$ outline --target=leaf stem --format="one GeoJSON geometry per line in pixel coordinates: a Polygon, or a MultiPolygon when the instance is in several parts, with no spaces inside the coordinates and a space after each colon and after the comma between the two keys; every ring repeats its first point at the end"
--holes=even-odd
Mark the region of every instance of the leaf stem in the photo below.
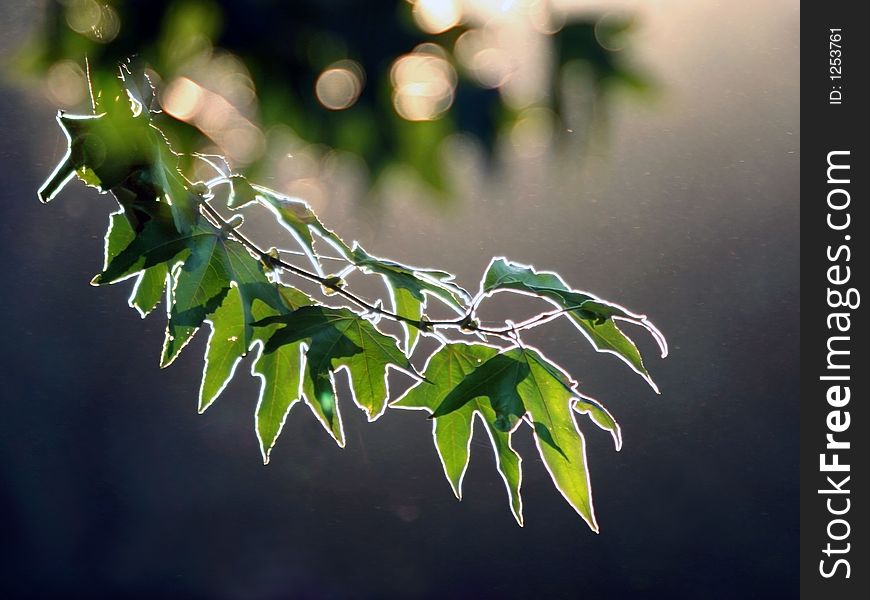
{"type": "MultiPolygon", "coordinates": [[[[479,333],[504,339],[515,345],[520,344],[518,333],[543,324],[580,307],[570,307],[547,313],[542,313],[518,324],[506,322],[503,328],[490,328],[482,326],[473,319],[474,312],[479,304],[485,297],[480,295],[474,299],[463,316],[452,320],[444,320],[412,319],[386,309],[379,303],[375,304],[360,297],[349,291],[333,277],[324,277],[306,270],[264,251],[235,227],[204,199],[200,204],[203,214],[218,226],[226,231],[227,235],[235,239],[265,264],[282,270],[322,286],[368,312],[399,322],[404,322],[425,333],[437,328],[458,329],[468,333],[479,333]]],[[[296,254],[291,251],[285,252],[296,254]]]]}

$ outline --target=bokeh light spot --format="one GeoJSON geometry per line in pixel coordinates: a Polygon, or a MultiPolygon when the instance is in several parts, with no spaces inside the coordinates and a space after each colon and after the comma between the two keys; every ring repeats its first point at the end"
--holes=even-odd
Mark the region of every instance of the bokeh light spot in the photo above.
{"type": "Polygon", "coordinates": [[[115,9],[105,4],[101,9],[100,18],[97,24],[91,30],[89,36],[96,41],[103,43],[108,43],[115,39],[120,31],[121,23],[120,17],[115,9]]]}
{"type": "Polygon", "coordinates": [[[633,28],[634,22],[634,18],[624,13],[612,12],[604,15],[596,21],[594,28],[594,34],[597,41],[601,46],[607,50],[616,52],[624,49],[628,42],[628,33],[633,28]]]}
{"type": "Polygon", "coordinates": [[[439,46],[437,54],[432,48],[433,44],[423,44],[412,53],[404,55],[395,61],[391,69],[391,79],[394,87],[393,104],[399,115],[409,121],[423,121],[437,119],[453,104],[456,82],[456,72],[443,56],[443,50],[439,46]]]}
{"type": "Polygon", "coordinates": [[[182,121],[188,121],[194,118],[200,111],[202,103],[203,91],[200,85],[185,77],[181,77],[172,81],[164,91],[161,104],[165,112],[182,121]]]}
{"type": "Polygon", "coordinates": [[[89,38],[94,41],[101,43],[108,43],[116,38],[120,30],[121,21],[117,11],[112,7],[106,4],[101,4],[94,0],[73,0],[66,3],[65,14],[66,21],[70,29],[89,38]]]}
{"type": "Polygon", "coordinates": [[[86,97],[88,92],[86,76],[82,68],[72,60],[62,60],[51,66],[47,75],[47,87],[49,95],[53,101],[62,106],[69,108],[74,107],[82,103],[86,97]]]}
{"type": "Polygon", "coordinates": [[[67,23],[72,30],[81,34],[86,34],[93,30],[99,23],[102,15],[101,6],[94,0],[74,0],[66,5],[65,15],[67,23]]]}
{"type": "Polygon", "coordinates": [[[509,79],[511,72],[510,58],[507,53],[499,47],[498,42],[493,33],[487,29],[471,29],[461,35],[457,40],[454,47],[457,57],[462,65],[474,78],[481,85],[488,88],[496,88],[501,86],[509,79]]]}
{"type": "Polygon", "coordinates": [[[343,110],[353,105],[359,97],[363,86],[362,75],[362,68],[352,61],[341,61],[335,63],[322,72],[315,83],[315,93],[320,103],[325,107],[331,110],[343,110]]]}
{"type": "Polygon", "coordinates": [[[423,31],[433,34],[440,34],[456,26],[462,18],[461,6],[458,0],[418,0],[414,3],[413,12],[414,18],[417,24],[423,31]]]}

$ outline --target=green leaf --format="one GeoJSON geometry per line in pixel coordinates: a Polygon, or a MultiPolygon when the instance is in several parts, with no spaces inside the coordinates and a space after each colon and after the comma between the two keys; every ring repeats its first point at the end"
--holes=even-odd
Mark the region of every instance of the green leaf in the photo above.
{"type": "MultiPolygon", "coordinates": [[[[274,307],[282,306],[276,287],[267,278],[260,263],[239,243],[228,238],[226,233],[207,224],[201,224],[191,235],[188,245],[190,254],[182,266],[174,274],[174,285],[172,293],[172,303],[161,365],[166,366],[172,362],[208,316],[221,307],[232,285],[238,286],[239,302],[232,302],[220,313],[225,322],[221,337],[211,336],[208,351],[221,359],[214,364],[223,365],[214,377],[225,377],[233,371],[225,366],[230,364],[229,356],[239,357],[245,354],[253,339],[253,318],[250,305],[255,297],[274,307]]],[[[210,393],[218,393],[224,386],[216,383],[206,386],[204,381],[199,410],[204,410],[216,397],[210,393]]],[[[208,360],[204,377],[208,379],[209,364],[208,360]]]]}
{"type": "MultiPolygon", "coordinates": [[[[393,286],[388,277],[384,275],[383,279],[392,297],[393,311],[399,315],[420,321],[424,314],[425,304],[425,300],[419,300],[412,291],[401,287],[397,288],[393,286]]],[[[419,339],[420,331],[418,328],[403,321],[401,324],[405,335],[405,340],[404,349],[407,356],[411,356],[419,339]]]]}
{"type": "Polygon", "coordinates": [[[173,285],[171,295],[171,303],[161,363],[161,368],[171,364],[194,335],[209,314],[218,308],[229,289],[231,281],[221,250],[222,246],[219,242],[221,235],[212,227],[204,224],[192,233],[187,245],[191,252],[183,264],[173,272],[173,285]]]}
{"type": "Polygon", "coordinates": [[[155,139],[153,152],[155,156],[152,166],[152,172],[157,185],[161,188],[163,195],[163,200],[170,205],[175,226],[178,231],[184,233],[191,232],[196,225],[199,212],[198,206],[201,199],[191,191],[191,185],[178,169],[179,157],[170,148],[160,133],[155,130],[152,134],[155,139]]]}
{"type": "Polygon", "coordinates": [[[231,286],[220,305],[209,318],[212,328],[206,351],[202,382],[200,388],[198,409],[201,414],[213,403],[232,377],[239,362],[246,351],[244,333],[245,325],[243,300],[238,286],[231,286]]]}
{"type": "Polygon", "coordinates": [[[104,240],[104,259],[103,270],[107,269],[112,260],[132,242],[136,235],[125,214],[123,209],[110,215],[109,225],[104,240]]]}
{"type": "Polygon", "coordinates": [[[290,409],[302,398],[301,381],[301,373],[304,366],[301,343],[283,345],[270,352],[262,351],[252,367],[252,375],[261,378],[261,389],[256,411],[256,429],[264,464],[268,464],[271,452],[283,427],[290,409]]]}
{"type": "Polygon", "coordinates": [[[257,200],[274,214],[285,228],[290,232],[319,274],[324,273],[314,246],[314,234],[316,234],[346,257],[350,254],[350,249],[341,238],[332,231],[325,227],[307,203],[297,198],[291,198],[265,187],[251,184],[242,176],[235,175],[230,178],[231,192],[228,204],[230,208],[237,209],[257,200]]]}
{"type": "MultiPolygon", "coordinates": [[[[355,243],[350,256],[354,265],[366,273],[375,273],[382,276],[391,298],[394,312],[402,316],[419,321],[424,313],[427,294],[437,298],[460,315],[465,314],[465,306],[470,298],[466,291],[452,282],[453,275],[442,271],[422,269],[375,257],[366,252],[359,244],[355,243]]],[[[405,348],[408,355],[412,353],[419,335],[419,330],[403,321],[402,325],[405,331],[405,348]]]]}
{"type": "Polygon", "coordinates": [[[365,411],[370,421],[379,417],[384,411],[388,397],[387,370],[389,366],[413,373],[413,367],[398,347],[396,339],[380,332],[367,320],[347,309],[337,309],[320,306],[305,306],[288,315],[264,319],[255,323],[261,326],[279,323],[285,325],[271,336],[265,346],[265,352],[271,352],[284,345],[304,341],[306,345],[306,371],[303,378],[303,391],[307,400],[320,409],[324,423],[339,443],[343,442],[338,406],[335,397],[334,372],[342,368],[348,372],[355,403],[365,411]]]}
{"type": "Polygon", "coordinates": [[[229,177],[230,191],[226,206],[232,210],[236,210],[257,201],[257,192],[244,176],[237,175],[232,175],[229,177]]]}
{"type": "Polygon", "coordinates": [[[188,249],[192,235],[179,233],[172,223],[168,205],[155,203],[153,216],[143,223],[140,230],[129,239],[133,229],[129,221],[129,215],[125,216],[117,212],[112,218],[106,240],[106,263],[103,271],[92,280],[92,284],[97,285],[111,284],[131,277],[142,271],[164,263],[172,263],[181,259],[188,249]]]}
{"type": "Polygon", "coordinates": [[[143,318],[155,309],[164,295],[169,274],[169,268],[168,263],[161,263],[147,269],[142,272],[139,277],[129,300],[129,304],[138,311],[143,318]]]}
{"type": "Polygon", "coordinates": [[[102,182],[93,170],[85,166],[83,166],[76,170],[76,176],[84,183],[88,186],[93,188],[102,189],[102,182]]]}
{"type": "MultiPolygon", "coordinates": [[[[143,318],[156,307],[163,295],[166,285],[166,281],[169,269],[167,263],[159,263],[141,271],[137,276],[133,291],[128,302],[130,306],[136,309],[143,318]]],[[[125,210],[110,214],[110,221],[105,240],[105,248],[104,269],[107,269],[112,260],[132,242],[136,235],[126,216],[125,210]]]]}
{"type": "MultiPolygon", "coordinates": [[[[470,459],[470,446],[475,415],[483,422],[494,450],[497,468],[506,486],[511,510],[518,523],[523,525],[522,502],[520,494],[521,476],[521,459],[511,446],[511,433],[503,431],[496,426],[496,414],[491,405],[478,395],[456,411],[433,420],[433,436],[436,448],[447,478],[457,498],[462,498],[462,482],[470,459]]],[[[427,380],[418,383],[389,406],[394,408],[435,410],[443,401],[446,395],[466,378],[475,369],[498,354],[498,348],[480,344],[451,343],[444,346],[428,359],[423,375],[427,380]]]]}
{"type": "Polygon", "coordinates": [[[536,271],[533,267],[511,262],[498,257],[491,262],[483,278],[481,292],[488,295],[504,290],[509,290],[542,298],[566,311],[566,315],[587,338],[598,351],[616,355],[644,378],[658,394],[658,389],[644,365],[641,355],[634,342],[616,326],[615,320],[630,322],[646,329],[659,345],[663,357],[667,356],[667,346],[662,334],[645,316],[633,313],[618,305],[601,299],[591,294],[569,288],[560,276],[554,272],[536,271]]]}
{"type": "Polygon", "coordinates": [[[283,314],[287,312],[282,297],[272,283],[268,281],[257,262],[245,255],[234,256],[233,250],[239,250],[230,245],[230,260],[232,284],[221,304],[207,319],[212,328],[206,352],[203,376],[199,399],[199,411],[204,412],[217,398],[234,374],[237,364],[250,348],[252,342],[262,338],[255,336],[252,323],[263,316],[283,314]],[[272,309],[270,313],[254,314],[253,307],[255,300],[272,309]]]}
{"type": "Polygon", "coordinates": [[[431,418],[440,419],[456,414],[478,398],[487,397],[495,416],[493,423],[495,429],[511,434],[523,416],[532,427],[537,449],[556,487],[567,501],[584,519],[594,531],[598,530],[592,505],[591,491],[586,462],[584,439],[573,416],[572,407],[577,405],[578,412],[588,412],[599,426],[611,429],[615,440],[619,440],[618,427],[609,414],[596,402],[581,396],[575,390],[576,384],[558,367],[541,356],[537,351],[527,348],[517,347],[493,356],[478,366],[447,394],[434,411],[431,418]]]}
{"type": "Polygon", "coordinates": [[[87,184],[106,191],[121,184],[138,165],[148,163],[149,145],[148,116],[134,116],[128,104],[126,109],[89,116],[71,115],[60,110],[56,118],[67,140],[67,151],[53,172],[37,191],[41,202],[47,202],[53,199],[76,174],[87,184]]]}
{"type": "Polygon", "coordinates": [[[432,414],[432,418],[437,418],[451,413],[461,408],[473,399],[479,397],[488,397],[496,415],[495,425],[500,431],[509,432],[516,428],[525,412],[522,401],[516,391],[517,385],[528,376],[528,368],[524,361],[518,361],[509,354],[498,354],[479,366],[450,391],[432,414]]]}
{"type": "MultiPolygon", "coordinates": [[[[268,280],[259,262],[254,259],[237,243],[224,241],[220,237],[216,246],[225,254],[217,256],[231,281],[231,285],[219,307],[207,319],[212,329],[205,354],[205,364],[199,398],[199,412],[204,412],[217,398],[231,379],[241,358],[245,355],[253,342],[266,340],[262,335],[254,335],[253,321],[266,317],[287,314],[290,310],[309,303],[308,297],[298,291],[283,285],[278,287],[268,280]]],[[[270,364],[275,357],[261,354],[258,358],[259,367],[273,373],[283,370],[283,366],[270,364]]],[[[292,361],[294,357],[281,352],[280,358],[292,361]]],[[[269,398],[281,394],[270,389],[269,398]]],[[[258,433],[262,419],[258,416],[258,433]]],[[[268,459],[268,452],[264,450],[264,459],[268,459]]],[[[267,381],[271,389],[275,382],[267,381]]]]}
{"type": "MultiPolygon", "coordinates": [[[[178,318],[174,319],[173,296],[177,281],[181,273],[181,264],[169,273],[167,284],[169,291],[167,302],[167,324],[164,336],[164,340],[159,361],[160,368],[168,367],[173,362],[192,339],[198,330],[200,326],[188,326],[180,324],[178,318]]],[[[215,308],[219,305],[219,301],[214,304],[215,308]]]]}
{"type": "Polygon", "coordinates": [[[109,84],[114,88],[108,95],[96,98],[100,114],[86,116],[70,115],[60,111],[57,120],[67,139],[67,151],[53,173],[38,190],[40,201],[47,202],[54,198],[72,177],[76,175],[87,184],[105,192],[125,185],[134,173],[144,172],[154,190],[153,199],[160,198],[169,206],[175,228],[182,233],[189,233],[197,223],[199,198],[191,190],[191,186],[178,169],[178,156],[174,153],[162,132],[151,125],[151,113],[138,101],[132,102],[128,91],[117,78],[109,84]]]}
{"type": "MultiPolygon", "coordinates": [[[[264,462],[269,463],[270,454],[282,429],[290,409],[303,397],[301,391],[302,372],[304,368],[303,347],[301,342],[286,344],[269,351],[265,350],[265,344],[260,343],[260,351],[251,368],[251,374],[261,380],[260,394],[256,410],[256,430],[264,462]]],[[[279,292],[285,305],[285,310],[277,311],[273,307],[261,302],[253,302],[253,311],[255,318],[262,319],[285,313],[313,303],[303,292],[281,285],[279,292]]],[[[280,325],[272,325],[256,329],[258,339],[267,341],[280,325]]],[[[316,416],[321,417],[315,408],[309,403],[316,416]]]]}
{"type": "Polygon", "coordinates": [[[593,531],[599,532],[592,503],[591,489],[585,451],[585,441],[572,414],[571,406],[574,395],[565,383],[568,378],[564,373],[560,379],[553,375],[553,366],[533,350],[518,349],[510,351],[519,360],[525,360],[530,373],[518,386],[517,390],[522,399],[533,426],[535,443],[547,469],[557,488],[570,505],[583,517],[593,531]]]}
{"type": "Polygon", "coordinates": [[[596,400],[589,397],[578,394],[578,398],[575,402],[573,407],[575,411],[581,414],[588,414],[591,420],[602,429],[611,433],[617,451],[621,450],[622,444],[621,429],[617,422],[607,409],[596,400]]]}
{"type": "MultiPolygon", "coordinates": [[[[315,303],[309,296],[297,289],[283,284],[278,284],[277,290],[286,310],[292,312],[304,306],[308,306],[315,303]]],[[[255,316],[257,320],[261,320],[268,315],[258,315],[255,310],[255,316]]],[[[270,335],[259,339],[267,340],[270,335]]],[[[287,311],[281,310],[282,314],[287,311]]]]}
{"type": "MultiPolygon", "coordinates": [[[[278,281],[278,250],[272,249],[265,258],[249,253],[235,227],[243,221],[240,214],[226,222],[211,212],[199,213],[210,186],[188,181],[179,169],[179,159],[160,130],[151,123],[149,87],[124,88],[126,69],[93,96],[97,117],[57,116],[69,142],[66,155],[39,192],[41,201],[51,200],[74,175],[102,192],[111,191],[123,209],[112,215],[106,237],[103,271],[92,282],[99,285],[136,277],[130,303],[144,316],[156,307],[167,288],[168,326],[161,364],[169,365],[205,322],[210,324],[198,409],[203,412],[221,394],[248,350],[258,351],[250,372],[262,381],[254,420],[264,462],[268,461],[291,408],[302,399],[341,446],[345,440],[335,386],[335,371],[346,370],[355,403],[374,421],[383,413],[389,400],[389,367],[417,374],[396,339],[379,331],[371,321],[350,309],[326,307],[278,281]]],[[[453,491],[460,498],[477,415],[489,436],[515,519],[522,525],[521,459],[512,446],[512,435],[524,421],[531,427],[538,452],[557,488],[570,504],[597,532],[585,456],[585,441],[574,414],[587,415],[596,426],[610,432],[618,451],[621,445],[620,427],[600,402],[580,394],[567,374],[533,349],[518,346],[502,351],[488,345],[446,342],[426,363],[426,376],[394,403],[395,407],[430,411],[436,448],[453,491]]],[[[314,264],[318,278],[283,264],[286,270],[321,283],[323,294],[339,291],[352,300],[343,277],[354,268],[383,278],[399,320],[418,321],[419,328],[405,326],[405,351],[410,356],[423,330],[427,300],[431,295],[462,316],[472,301],[447,272],[412,267],[371,255],[355,243],[351,249],[320,221],[308,205],[233,175],[228,205],[232,210],[256,202],[268,207],[295,238],[314,264]],[[337,274],[324,277],[314,239],[332,246],[350,266],[337,274]]],[[[600,351],[615,353],[652,384],[635,344],[615,324],[620,320],[644,326],[667,353],[663,337],[645,317],[566,285],[559,275],[495,258],[483,279],[480,298],[506,290],[540,297],[560,308],[600,351]]]]}

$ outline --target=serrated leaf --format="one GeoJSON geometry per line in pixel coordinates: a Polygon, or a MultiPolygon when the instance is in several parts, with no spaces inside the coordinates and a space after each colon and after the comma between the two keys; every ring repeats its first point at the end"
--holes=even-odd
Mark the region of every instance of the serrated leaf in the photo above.
{"type": "MultiPolygon", "coordinates": [[[[205,320],[221,306],[231,286],[238,286],[240,300],[221,313],[226,322],[224,338],[210,337],[209,352],[244,355],[253,340],[253,318],[250,305],[256,297],[269,305],[277,307],[282,304],[276,288],[267,278],[260,263],[239,243],[227,237],[226,233],[206,224],[201,224],[191,235],[188,245],[190,253],[183,265],[174,273],[174,286],[172,290],[172,303],[161,365],[165,366],[171,363],[205,320]]],[[[223,385],[202,387],[204,395],[200,399],[200,410],[204,410],[215,398],[207,392],[219,392],[223,385]]],[[[208,364],[204,375],[208,376],[208,364]]]]}
{"type": "MultiPolygon", "coordinates": [[[[163,295],[165,289],[168,272],[168,263],[163,262],[146,268],[137,275],[133,290],[128,302],[130,306],[136,309],[143,318],[156,307],[163,295]]],[[[112,260],[137,236],[123,210],[110,215],[110,221],[105,240],[105,247],[104,270],[107,269],[112,260]]]]}
{"type": "Polygon", "coordinates": [[[200,199],[190,189],[190,184],[181,173],[178,168],[178,157],[170,148],[160,133],[155,130],[152,134],[156,139],[153,147],[154,157],[152,165],[152,174],[156,182],[163,192],[163,200],[170,205],[174,223],[177,231],[184,233],[191,232],[196,225],[199,212],[198,206],[200,199]]]}
{"type": "MultiPolygon", "coordinates": [[[[301,391],[302,372],[305,367],[302,352],[302,341],[296,343],[286,344],[270,351],[265,351],[265,345],[261,343],[260,352],[251,369],[251,374],[261,380],[260,393],[255,416],[255,427],[264,463],[269,463],[270,454],[282,429],[290,409],[303,397],[301,391]]],[[[286,310],[276,311],[274,307],[255,301],[252,308],[255,318],[261,319],[286,313],[311,304],[311,299],[298,290],[283,285],[278,288],[286,310]]],[[[279,326],[272,325],[257,329],[257,337],[262,340],[267,340],[279,326]]],[[[317,411],[312,408],[317,416],[317,411]]]]}
{"type": "Polygon", "coordinates": [[[203,412],[213,403],[232,377],[238,363],[247,350],[244,337],[245,326],[243,301],[238,286],[231,286],[221,304],[210,317],[212,329],[206,351],[202,382],[200,389],[198,411],[203,412]]]}
{"type": "Polygon", "coordinates": [[[173,274],[173,286],[163,353],[161,357],[161,368],[171,364],[197,331],[210,313],[217,309],[229,289],[231,281],[221,250],[220,233],[212,227],[204,224],[191,234],[187,246],[191,252],[185,261],[173,274]]]}
{"type": "Polygon", "coordinates": [[[93,188],[102,189],[102,182],[93,170],[85,166],[84,166],[76,170],[76,176],[86,185],[93,188]]]}
{"type": "Polygon", "coordinates": [[[132,115],[128,103],[125,109],[121,101],[122,109],[95,115],[72,115],[59,110],[56,119],[67,140],[67,150],[53,172],[38,190],[38,196],[43,203],[53,199],[76,174],[87,184],[106,191],[121,184],[137,166],[149,162],[148,117],[132,115]]]}
{"type": "Polygon", "coordinates": [[[103,270],[107,269],[112,260],[132,242],[136,235],[123,210],[111,214],[107,231],[104,240],[104,259],[103,270]]]}
{"type": "Polygon", "coordinates": [[[236,210],[257,201],[257,193],[245,177],[238,175],[232,175],[229,177],[230,193],[227,200],[227,207],[232,210],[236,210]]]}
{"type": "Polygon", "coordinates": [[[256,430],[264,463],[268,463],[271,452],[283,427],[290,409],[302,398],[301,381],[301,373],[304,368],[301,343],[284,345],[270,352],[262,351],[252,367],[252,375],[261,377],[261,391],[256,410],[256,430]]]}
{"type": "Polygon", "coordinates": [[[495,426],[501,431],[508,432],[514,430],[525,412],[522,402],[516,390],[518,383],[528,376],[528,368],[524,361],[518,361],[508,354],[498,354],[480,365],[447,394],[433,413],[431,419],[447,415],[461,408],[476,397],[488,397],[496,415],[495,426]]]}
{"type": "Polygon", "coordinates": [[[131,296],[129,300],[129,304],[138,311],[143,318],[153,311],[157,306],[163,297],[166,288],[169,271],[168,263],[161,263],[145,270],[141,273],[136,283],[131,296]]]}
{"type": "MultiPolygon", "coordinates": [[[[252,324],[255,320],[288,313],[291,307],[295,308],[309,303],[309,299],[302,293],[282,285],[278,288],[267,280],[258,263],[245,254],[240,254],[237,247],[230,246],[227,260],[231,268],[232,283],[220,305],[207,319],[212,329],[207,346],[199,398],[199,412],[204,412],[216,399],[230,381],[240,360],[245,356],[253,341],[267,339],[261,336],[253,336],[252,324]]],[[[264,357],[261,352],[261,367],[271,372],[280,367],[268,364],[274,359],[270,354],[264,357]]],[[[282,357],[292,361],[293,356],[286,356],[282,352],[282,357]]],[[[258,432],[260,419],[258,416],[258,432]]]]}
{"type": "MultiPolygon", "coordinates": [[[[285,308],[292,312],[304,306],[308,306],[314,304],[313,300],[309,296],[297,289],[287,285],[278,284],[277,290],[285,308]]],[[[259,315],[255,312],[256,319],[261,320],[268,315],[259,315]]],[[[265,340],[272,336],[271,335],[261,338],[265,340]]],[[[282,310],[281,313],[286,312],[282,310]]]]}
{"type": "Polygon", "coordinates": [[[516,349],[509,352],[519,360],[524,360],[529,370],[528,376],[518,385],[517,390],[529,415],[533,427],[535,443],[547,469],[557,488],[570,505],[578,512],[593,530],[597,532],[598,528],[592,503],[591,486],[586,460],[585,441],[573,416],[571,407],[574,396],[559,379],[553,376],[550,366],[537,352],[525,349],[516,349]]]}
{"type": "Polygon", "coordinates": [[[622,445],[621,428],[609,411],[596,400],[589,397],[578,394],[578,398],[573,405],[575,411],[581,414],[588,414],[591,420],[602,429],[611,433],[617,452],[621,449],[622,445]]]}
{"type": "Polygon", "coordinates": [[[250,184],[243,176],[235,175],[230,178],[231,192],[228,204],[234,210],[257,200],[274,214],[285,228],[290,232],[319,274],[324,274],[313,243],[315,233],[346,257],[350,254],[350,249],[341,238],[323,224],[308,204],[301,199],[288,197],[266,187],[250,184]]]}
{"type": "Polygon", "coordinates": [[[566,316],[582,332],[598,351],[616,355],[640,375],[658,392],[657,388],[644,364],[640,353],[633,341],[617,327],[614,320],[622,320],[639,325],[647,330],[659,345],[664,358],[667,354],[667,346],[662,335],[646,316],[633,313],[618,305],[601,299],[591,294],[569,288],[561,277],[554,272],[538,271],[532,267],[511,262],[499,257],[491,262],[484,276],[481,287],[481,293],[491,294],[501,290],[510,290],[544,298],[561,309],[566,310],[566,316]]]}
{"type": "Polygon", "coordinates": [[[179,260],[186,254],[193,235],[179,233],[172,224],[168,206],[156,202],[153,210],[154,216],[145,221],[130,240],[129,237],[133,230],[128,218],[123,215],[119,217],[113,216],[107,236],[106,245],[107,260],[103,271],[91,280],[94,285],[112,284],[126,279],[154,266],[179,260]]]}
{"type": "MultiPolygon", "coordinates": [[[[511,510],[519,524],[523,525],[522,502],[520,494],[521,476],[521,459],[511,446],[511,433],[502,431],[494,425],[497,418],[491,405],[479,395],[457,410],[433,420],[433,436],[436,448],[447,478],[457,498],[462,498],[462,482],[470,459],[470,446],[475,415],[479,416],[488,434],[494,450],[497,468],[506,486],[511,510]]],[[[446,395],[458,385],[477,367],[495,356],[498,352],[497,348],[479,344],[451,343],[445,345],[429,358],[423,373],[427,381],[418,383],[389,406],[394,408],[423,409],[433,412],[443,401],[446,395]]]]}
{"type": "Polygon", "coordinates": [[[181,271],[181,265],[177,265],[170,273],[167,279],[167,285],[168,289],[166,306],[167,322],[159,363],[161,369],[169,366],[192,339],[198,330],[199,326],[184,326],[173,320],[173,296],[176,283],[181,271]]]}
{"type": "Polygon", "coordinates": [[[525,417],[532,427],[538,451],[556,487],[572,507],[580,514],[593,530],[597,531],[585,454],[585,441],[573,416],[572,407],[579,401],[584,403],[577,408],[582,412],[589,412],[599,426],[603,423],[613,426],[611,430],[618,436],[618,426],[603,408],[576,393],[575,384],[562,370],[542,357],[537,351],[521,346],[498,354],[481,363],[445,396],[431,416],[437,420],[455,414],[480,397],[487,398],[495,416],[493,424],[499,432],[519,422],[519,418],[525,417]]]}
{"type": "MultiPolygon", "coordinates": [[[[383,277],[384,281],[392,293],[393,310],[396,314],[420,321],[424,314],[425,301],[421,301],[410,291],[404,288],[397,288],[392,285],[387,277],[383,277]]],[[[402,321],[401,326],[405,334],[405,352],[408,357],[413,353],[420,335],[420,331],[417,327],[402,321]]]]}
{"type": "Polygon", "coordinates": [[[306,372],[303,378],[303,391],[307,399],[320,409],[325,424],[341,444],[340,415],[335,395],[334,372],[342,368],[347,369],[355,403],[366,412],[369,420],[374,420],[383,413],[388,398],[387,371],[389,366],[408,371],[414,370],[398,346],[395,338],[379,332],[369,321],[346,309],[337,309],[320,306],[306,306],[288,315],[264,319],[255,324],[262,326],[279,323],[285,325],[270,336],[264,351],[271,352],[283,345],[302,341],[306,343],[306,372]]]}
{"type": "Polygon", "coordinates": [[[573,406],[574,410],[580,414],[587,415],[597,426],[611,434],[617,451],[621,449],[622,444],[621,429],[613,416],[602,404],[593,398],[582,394],[577,389],[577,383],[570,378],[567,374],[554,364],[542,359],[539,355],[535,355],[540,367],[544,368],[552,377],[560,382],[565,389],[576,397],[573,406]]]}
{"type": "MultiPolygon", "coordinates": [[[[93,283],[106,284],[135,276],[136,284],[129,301],[143,316],[155,308],[166,288],[169,320],[162,364],[170,363],[205,321],[212,324],[200,393],[200,411],[212,403],[231,378],[241,358],[253,347],[259,351],[250,371],[262,380],[255,427],[266,463],[291,407],[302,398],[341,446],[345,443],[334,379],[336,370],[346,369],[354,399],[373,421],[383,412],[389,399],[387,376],[390,367],[413,372],[413,368],[393,337],[381,333],[369,320],[352,311],[316,305],[305,294],[277,283],[277,273],[265,274],[281,255],[273,248],[263,260],[249,254],[235,229],[243,221],[240,214],[225,222],[202,206],[210,185],[188,181],[178,168],[179,159],[160,130],[152,124],[149,106],[153,90],[124,80],[131,70],[123,68],[120,78],[111,78],[92,98],[97,116],[79,117],[59,113],[58,120],[69,141],[66,155],[39,191],[40,200],[50,201],[72,176],[116,197],[123,210],[113,216],[107,233],[105,266],[93,283]]],[[[582,436],[574,413],[584,414],[612,435],[618,451],[621,444],[619,425],[601,404],[576,392],[576,384],[559,367],[522,345],[502,352],[485,345],[449,343],[427,362],[427,376],[394,404],[399,408],[424,408],[432,413],[435,443],[450,485],[460,497],[476,415],[481,419],[490,438],[515,517],[522,525],[521,460],[511,446],[511,436],[524,420],[532,427],[536,447],[558,490],[596,531],[582,436]]],[[[433,296],[463,316],[470,299],[448,273],[409,266],[370,255],[356,244],[352,249],[322,223],[307,204],[232,175],[229,205],[232,210],[256,201],[268,207],[297,240],[321,277],[311,277],[287,265],[286,270],[323,283],[326,293],[345,290],[344,275],[354,268],[382,276],[393,302],[393,312],[408,320],[421,320],[428,296],[433,296]],[[333,246],[350,267],[325,278],[315,248],[315,238],[333,246]]],[[[482,296],[506,290],[538,296],[559,307],[600,351],[615,353],[653,384],[633,343],[615,324],[625,320],[646,327],[666,353],[663,337],[646,318],[590,294],[569,288],[559,276],[500,259],[492,261],[482,283],[482,296]]],[[[405,351],[410,355],[421,332],[405,324],[405,351]]],[[[372,320],[385,316],[377,299],[372,320]]]]}
{"type": "Polygon", "coordinates": [[[143,172],[154,187],[153,199],[159,197],[169,206],[176,230],[188,234],[197,223],[199,198],[190,191],[190,185],[178,169],[178,158],[161,132],[151,125],[151,112],[143,109],[143,100],[134,99],[130,89],[120,84],[125,75],[121,71],[121,77],[104,83],[115,89],[95,99],[99,114],[84,116],[58,113],[57,120],[67,139],[67,151],[53,173],[38,190],[40,201],[47,202],[54,198],[72,177],[76,175],[87,184],[104,192],[124,186],[134,172],[143,172]]]}
{"type": "Polygon", "coordinates": [[[204,370],[199,400],[199,411],[203,412],[214,402],[231,378],[239,361],[247,352],[255,338],[252,323],[266,314],[255,316],[253,310],[254,301],[258,301],[272,310],[271,314],[277,315],[286,312],[283,300],[275,286],[267,280],[258,263],[246,254],[240,254],[237,247],[229,246],[228,263],[231,268],[232,285],[218,308],[208,319],[212,327],[206,353],[204,370]]]}
{"type": "MultiPolygon", "coordinates": [[[[404,317],[419,321],[423,315],[427,294],[435,297],[460,315],[464,314],[465,306],[470,297],[466,291],[452,282],[453,276],[442,271],[417,268],[373,256],[364,250],[359,244],[355,244],[350,257],[354,265],[366,273],[375,273],[382,276],[391,298],[394,312],[404,317]]],[[[402,325],[405,331],[405,348],[408,355],[412,353],[419,335],[419,330],[403,321],[402,325]]]]}

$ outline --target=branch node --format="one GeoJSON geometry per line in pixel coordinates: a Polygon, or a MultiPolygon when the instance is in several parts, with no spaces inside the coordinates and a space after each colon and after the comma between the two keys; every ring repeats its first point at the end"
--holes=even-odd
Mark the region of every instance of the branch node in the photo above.
{"type": "Polygon", "coordinates": [[[480,322],[474,318],[472,314],[467,314],[458,324],[461,330],[465,332],[477,332],[480,328],[480,322]]]}

